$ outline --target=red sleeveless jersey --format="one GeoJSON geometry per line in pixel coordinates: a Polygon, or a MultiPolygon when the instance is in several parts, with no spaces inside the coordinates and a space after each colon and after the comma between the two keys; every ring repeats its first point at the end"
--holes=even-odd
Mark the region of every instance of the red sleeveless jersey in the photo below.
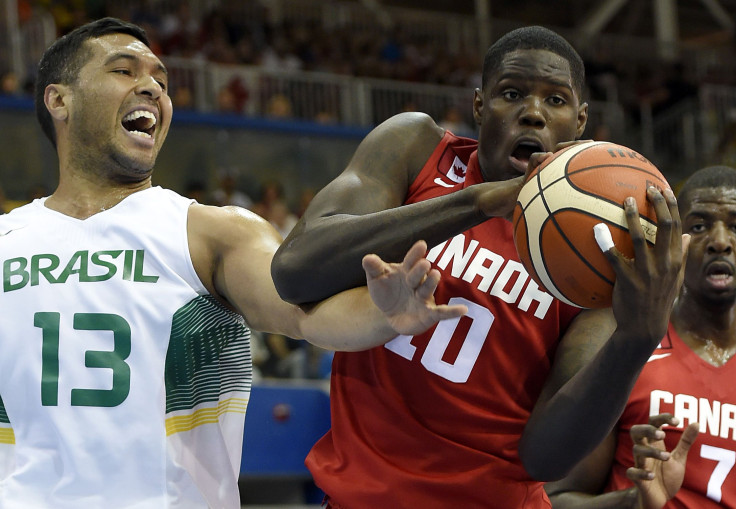
{"type": "Polygon", "coordinates": [[[736,508],[736,359],[732,359],[723,366],[717,367],[706,362],[684,344],[670,323],[667,335],[649,359],[635,385],[624,413],[619,422],[617,448],[607,491],[630,488],[634,485],[626,477],[626,469],[633,465],[632,441],[629,432],[633,425],[647,422],[649,416],[664,412],[671,413],[681,420],[678,427],[666,427],[666,448],[671,451],[680,439],[683,428],[692,422],[700,423],[700,434],[688,453],[685,477],[682,488],[665,507],[669,509],[681,509],[736,508]]]}
{"type": "MultiPolygon", "coordinates": [[[[306,462],[318,485],[327,493],[333,506],[351,509],[401,508],[444,509],[451,507],[494,509],[551,507],[540,483],[532,481],[521,464],[516,450],[522,431],[549,372],[559,338],[579,310],[564,305],[539,288],[523,269],[514,247],[511,223],[495,217],[431,249],[427,257],[443,275],[435,296],[438,303],[461,303],[469,306],[467,316],[445,321],[415,337],[399,336],[386,345],[362,352],[335,353],[331,379],[332,429],[313,447],[306,462]]],[[[447,132],[411,186],[405,203],[412,203],[451,193],[483,181],[477,159],[477,141],[458,137],[447,132]]]]}

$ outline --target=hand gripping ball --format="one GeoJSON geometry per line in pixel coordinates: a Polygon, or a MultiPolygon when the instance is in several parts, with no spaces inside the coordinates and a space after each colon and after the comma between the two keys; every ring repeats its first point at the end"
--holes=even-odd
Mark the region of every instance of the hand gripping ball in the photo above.
{"type": "Polygon", "coordinates": [[[519,194],[513,216],[514,241],[522,263],[533,279],[550,293],[562,301],[581,308],[603,308],[611,305],[615,273],[596,242],[593,231],[595,224],[605,223],[611,232],[614,246],[626,256],[632,259],[634,254],[623,207],[624,200],[630,196],[636,200],[644,233],[648,243],[653,245],[656,234],[656,214],[646,195],[647,188],[652,185],[661,191],[670,187],[665,178],[657,168],[643,156],[627,147],[607,142],[594,141],[571,145],[555,153],[533,171],[519,194]]]}

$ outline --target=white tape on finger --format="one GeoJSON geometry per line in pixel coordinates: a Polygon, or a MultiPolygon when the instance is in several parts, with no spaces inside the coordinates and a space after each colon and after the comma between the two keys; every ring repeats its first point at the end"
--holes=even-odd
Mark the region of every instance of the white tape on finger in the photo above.
{"type": "Polygon", "coordinates": [[[594,233],[595,239],[601,251],[606,252],[615,246],[609,229],[607,225],[603,223],[599,223],[594,226],[594,233]]]}

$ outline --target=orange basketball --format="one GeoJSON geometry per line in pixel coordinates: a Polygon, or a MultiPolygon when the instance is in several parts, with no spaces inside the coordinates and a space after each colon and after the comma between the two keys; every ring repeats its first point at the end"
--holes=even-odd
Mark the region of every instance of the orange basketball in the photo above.
{"type": "Polygon", "coordinates": [[[670,187],[665,178],[657,168],[643,156],[630,148],[607,142],[587,142],[573,145],[559,151],[547,159],[532,173],[520,192],[513,216],[514,240],[521,261],[532,278],[550,293],[564,302],[583,308],[610,307],[615,273],[594,239],[593,227],[600,222],[609,227],[616,248],[631,259],[634,255],[623,206],[624,199],[630,196],[636,199],[646,240],[652,245],[656,235],[656,213],[646,197],[646,190],[650,185],[662,190],[670,187]]]}

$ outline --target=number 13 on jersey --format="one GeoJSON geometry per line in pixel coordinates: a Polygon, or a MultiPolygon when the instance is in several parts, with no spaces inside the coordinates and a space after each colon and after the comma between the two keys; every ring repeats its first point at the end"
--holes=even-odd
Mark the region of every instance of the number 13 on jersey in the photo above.
{"type": "MultiPolygon", "coordinates": [[[[100,313],[75,313],[73,317],[73,327],[75,331],[110,331],[113,335],[113,351],[86,350],[85,355],[85,368],[106,368],[112,371],[112,387],[107,389],[72,388],[71,393],[71,406],[113,407],[121,404],[127,397],[130,390],[130,366],[124,361],[131,353],[131,329],[127,321],[119,315],[100,313]]],[[[34,326],[40,328],[42,332],[41,401],[43,406],[57,406],[59,394],[59,376],[60,368],[59,353],[60,345],[64,340],[60,335],[61,314],[57,312],[37,312],[34,316],[34,326]]]]}

